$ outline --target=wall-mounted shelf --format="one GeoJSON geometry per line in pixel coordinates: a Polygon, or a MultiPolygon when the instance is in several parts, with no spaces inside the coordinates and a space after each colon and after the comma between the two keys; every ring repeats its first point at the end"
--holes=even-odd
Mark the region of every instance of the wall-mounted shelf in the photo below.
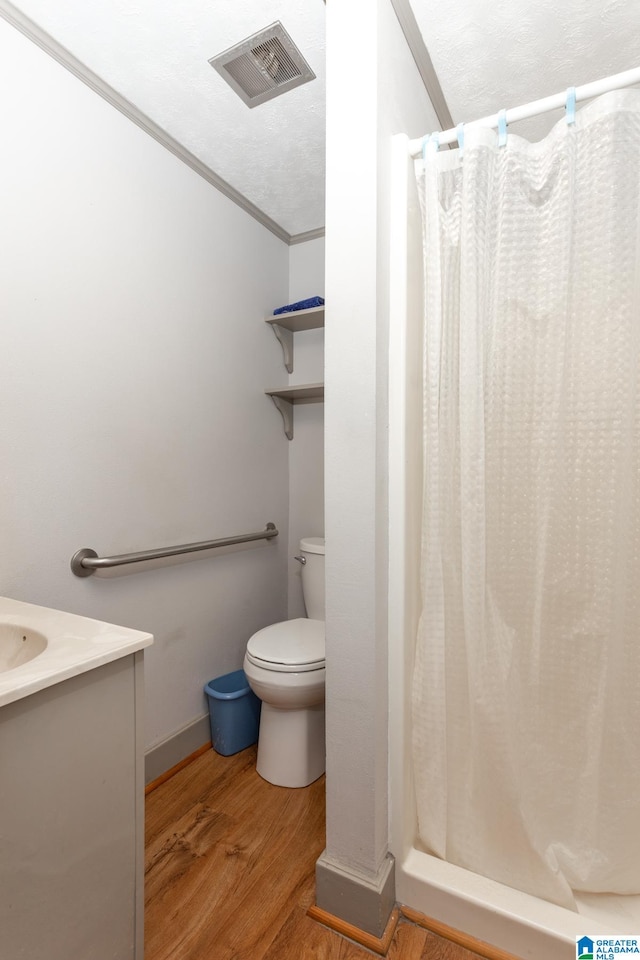
{"type": "Polygon", "coordinates": [[[285,434],[289,440],[293,440],[293,405],[301,403],[321,402],[324,398],[324,384],[320,383],[295,386],[264,391],[272,398],[275,405],[281,414],[283,419],[285,434]]]}
{"type": "Polygon", "coordinates": [[[294,355],[293,342],[293,333],[324,327],[324,306],[320,306],[298,311],[282,314],[267,318],[265,322],[269,324],[282,347],[285,367],[289,373],[293,373],[293,359],[294,355]]]}

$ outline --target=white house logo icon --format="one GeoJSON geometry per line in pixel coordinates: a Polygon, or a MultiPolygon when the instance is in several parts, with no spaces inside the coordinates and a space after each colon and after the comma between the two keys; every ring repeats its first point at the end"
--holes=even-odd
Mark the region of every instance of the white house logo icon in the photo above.
{"type": "Polygon", "coordinates": [[[577,956],[577,960],[593,960],[593,954],[594,942],[588,937],[585,936],[578,940],[576,946],[577,956]]]}

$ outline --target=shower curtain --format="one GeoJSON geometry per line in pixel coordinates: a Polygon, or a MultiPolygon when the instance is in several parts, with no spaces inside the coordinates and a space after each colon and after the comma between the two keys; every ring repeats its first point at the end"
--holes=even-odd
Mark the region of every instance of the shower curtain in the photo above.
{"type": "Polygon", "coordinates": [[[492,129],[467,130],[463,150],[434,152],[416,163],[423,212],[425,280],[424,463],[422,614],[417,640],[413,692],[413,756],[420,839],[428,852],[490,878],[575,910],[574,891],[640,893],[640,283],[640,91],[607,94],[580,111],[573,125],[560,120],[542,143],[531,143],[511,134],[503,147],[492,129]]]}

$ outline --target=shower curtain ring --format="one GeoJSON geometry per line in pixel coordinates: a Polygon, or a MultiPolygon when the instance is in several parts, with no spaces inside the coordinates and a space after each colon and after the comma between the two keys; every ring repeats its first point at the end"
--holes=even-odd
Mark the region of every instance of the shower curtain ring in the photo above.
{"type": "Polygon", "coordinates": [[[440,145],[438,132],[435,132],[430,135],[423,138],[422,155],[424,160],[426,160],[427,152],[434,153],[438,152],[440,145]]]}
{"type": "Polygon", "coordinates": [[[568,125],[575,123],[576,117],[576,90],[575,86],[570,86],[566,92],[566,100],[565,104],[566,108],[566,121],[568,125]]]}
{"type": "Polygon", "coordinates": [[[506,109],[502,109],[498,115],[498,146],[502,147],[506,146],[507,140],[507,130],[506,109]]]}

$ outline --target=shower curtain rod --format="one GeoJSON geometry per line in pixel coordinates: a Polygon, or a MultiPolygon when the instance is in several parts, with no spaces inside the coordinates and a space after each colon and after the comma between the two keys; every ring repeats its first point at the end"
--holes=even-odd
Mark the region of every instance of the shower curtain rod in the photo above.
{"type": "MultiPolygon", "coordinates": [[[[592,98],[613,90],[624,88],[640,82],[640,67],[574,88],[576,102],[592,98]]],[[[567,91],[506,110],[506,120],[508,124],[566,106],[567,91]]],[[[481,126],[498,128],[500,114],[495,114],[472,122],[464,126],[481,126]]],[[[458,135],[458,128],[452,128],[446,131],[437,133],[440,145],[446,145],[456,142],[458,135]]],[[[409,141],[410,157],[418,157],[422,151],[424,137],[409,141]]]]}

